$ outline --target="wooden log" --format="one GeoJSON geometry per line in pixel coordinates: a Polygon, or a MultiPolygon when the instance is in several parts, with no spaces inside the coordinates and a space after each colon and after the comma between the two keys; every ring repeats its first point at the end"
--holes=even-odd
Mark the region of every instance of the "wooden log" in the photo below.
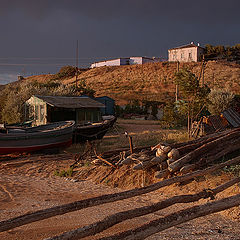
{"type": "Polygon", "coordinates": [[[190,172],[191,171],[195,170],[196,166],[196,164],[188,164],[184,166],[180,169],[180,173],[185,174],[190,172]]]}
{"type": "Polygon", "coordinates": [[[125,159],[121,161],[121,164],[128,165],[129,165],[133,164],[136,159],[137,158],[135,158],[131,155],[129,156],[125,159]]]}
{"type": "Polygon", "coordinates": [[[171,145],[172,148],[176,148],[179,150],[180,154],[181,155],[182,155],[194,150],[196,148],[210,141],[212,141],[223,136],[226,136],[227,134],[235,132],[240,130],[240,128],[235,128],[237,129],[226,130],[221,132],[217,132],[207,135],[201,137],[194,140],[189,141],[181,143],[176,143],[171,145]]]}
{"type": "MultiPolygon", "coordinates": [[[[130,152],[129,148],[120,148],[122,149],[117,149],[109,151],[104,152],[102,153],[102,157],[106,158],[119,154],[124,151],[128,154],[130,154],[130,152]]],[[[148,151],[150,152],[151,150],[151,146],[145,146],[141,147],[134,147],[133,150],[134,153],[138,153],[143,150],[148,151]]]]}
{"type": "MultiPolygon", "coordinates": [[[[156,165],[161,163],[165,160],[165,156],[161,155],[163,156],[157,157],[155,157],[150,160],[149,161],[149,158],[147,162],[145,158],[145,161],[141,161],[141,162],[133,167],[133,170],[145,170],[150,168],[156,165]]],[[[137,158],[140,159],[142,158],[137,158]]]]}
{"type": "Polygon", "coordinates": [[[121,222],[148,214],[158,211],[178,203],[186,203],[195,202],[203,198],[205,199],[208,198],[212,199],[216,194],[226,189],[240,181],[240,176],[214,189],[210,190],[211,189],[204,190],[196,194],[182,195],[173,197],[159,202],[150,206],[146,206],[125,211],[114,214],[107,217],[99,221],[94,223],[62,234],[54,237],[48,238],[44,240],[65,240],[69,239],[73,240],[83,238],[94,235],[107,229],[121,222]]]}
{"type": "Polygon", "coordinates": [[[218,212],[238,206],[240,203],[240,194],[234,196],[222,199],[217,201],[211,202],[205,204],[192,207],[176,212],[159,219],[150,222],[139,227],[135,229],[122,232],[118,234],[107,237],[101,238],[98,240],[133,240],[137,239],[139,240],[144,239],[154,234],[162,231],[172,227],[189,221],[193,219],[208,215],[214,213],[218,212]]]}
{"type": "Polygon", "coordinates": [[[204,144],[204,141],[208,140],[207,139],[216,137],[217,138],[225,135],[235,131],[239,131],[240,128],[235,128],[237,129],[232,129],[223,131],[221,132],[217,132],[203,136],[197,139],[192,140],[185,142],[171,144],[172,149],[173,148],[177,148],[177,149],[185,146],[194,144],[199,143],[204,144]]]}
{"type": "Polygon", "coordinates": [[[165,161],[161,163],[160,166],[161,170],[167,169],[168,167],[168,165],[166,161],[165,161]]]}
{"type": "Polygon", "coordinates": [[[155,157],[151,159],[151,163],[154,165],[159,164],[165,161],[166,160],[165,156],[161,156],[159,157],[155,157]]]}
{"type": "Polygon", "coordinates": [[[159,171],[155,173],[155,178],[162,179],[160,178],[165,178],[169,176],[170,172],[168,169],[164,169],[164,170],[159,171]]]}
{"type": "Polygon", "coordinates": [[[36,212],[29,213],[16,217],[6,220],[0,221],[0,232],[6,231],[29,223],[34,222],[70,212],[76,211],[82,209],[99,205],[116,201],[134,197],[140,195],[144,194],[160,189],[160,188],[174,184],[174,183],[183,182],[196,177],[205,175],[227,166],[238,164],[240,161],[240,156],[226,162],[213,166],[203,170],[199,170],[182,176],[178,176],[167,179],[151,185],[140,188],[112,194],[108,194],[96,197],[78,201],[46,209],[36,211],[36,212]]]}
{"type": "Polygon", "coordinates": [[[185,174],[189,172],[197,169],[215,161],[216,160],[222,157],[239,149],[240,149],[240,139],[236,141],[235,141],[230,145],[223,149],[222,147],[213,149],[213,151],[209,152],[209,155],[202,158],[197,162],[193,164],[188,164],[184,166],[180,169],[181,174],[185,174]]]}
{"type": "Polygon", "coordinates": [[[177,171],[187,163],[198,157],[202,154],[204,154],[210,150],[215,147],[217,147],[218,144],[225,143],[231,139],[238,138],[240,137],[240,132],[238,131],[237,131],[224,136],[223,136],[205,144],[191,152],[169,165],[168,170],[173,173],[177,171]]]}
{"type": "Polygon", "coordinates": [[[224,148],[217,148],[213,151],[210,152],[208,156],[203,156],[203,158],[201,158],[199,162],[196,162],[196,167],[200,167],[204,165],[204,164],[208,164],[211,163],[216,160],[228,154],[240,149],[240,139],[237,139],[239,140],[233,142],[228,146],[227,146],[224,148]]]}
{"type": "Polygon", "coordinates": [[[166,161],[168,165],[168,166],[174,162],[177,161],[171,158],[170,158],[166,161]]]}
{"type": "Polygon", "coordinates": [[[176,160],[179,158],[180,154],[179,155],[179,150],[174,148],[172,149],[171,150],[168,154],[168,156],[167,154],[168,158],[176,160]]]}
{"type": "Polygon", "coordinates": [[[150,161],[145,161],[143,162],[142,162],[138,164],[133,167],[133,170],[144,170],[153,166],[153,163],[150,161]]]}

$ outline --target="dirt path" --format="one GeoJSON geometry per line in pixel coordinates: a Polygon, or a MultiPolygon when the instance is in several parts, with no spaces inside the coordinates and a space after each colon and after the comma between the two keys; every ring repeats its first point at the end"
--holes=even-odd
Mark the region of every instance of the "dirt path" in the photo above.
{"type": "MultiPolygon", "coordinates": [[[[104,194],[118,192],[123,190],[115,188],[111,188],[105,185],[95,184],[92,181],[80,179],[74,181],[69,178],[64,178],[53,176],[53,171],[57,168],[65,168],[73,162],[71,155],[65,154],[61,155],[47,156],[30,156],[10,162],[1,163],[0,172],[0,221],[23,214],[41,209],[47,208],[74,201],[104,194]]],[[[125,210],[152,204],[166,198],[182,193],[191,193],[207,186],[211,187],[218,182],[213,183],[212,180],[206,180],[201,183],[197,182],[191,184],[183,187],[175,186],[166,188],[141,196],[125,200],[86,209],[51,218],[16,228],[0,234],[0,240],[43,239],[79,227],[92,223],[114,213],[125,210]]],[[[228,216],[234,213],[235,220],[225,217],[225,215],[215,214],[188,222],[155,235],[148,238],[149,240],[164,239],[240,239],[239,209],[236,208],[227,212],[228,216]]],[[[91,238],[85,239],[94,239],[139,226],[152,220],[178,210],[187,206],[192,206],[193,204],[179,204],[170,208],[132,220],[126,221],[113,227],[106,231],[91,238]]],[[[220,197],[239,192],[239,186],[234,186],[220,197]]],[[[201,200],[197,204],[206,202],[210,200],[201,200]]],[[[215,180],[220,182],[220,176],[215,180]]]]}

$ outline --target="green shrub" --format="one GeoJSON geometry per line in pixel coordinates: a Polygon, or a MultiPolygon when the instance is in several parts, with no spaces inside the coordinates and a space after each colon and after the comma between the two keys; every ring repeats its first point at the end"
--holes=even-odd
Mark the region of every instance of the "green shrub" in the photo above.
{"type": "Polygon", "coordinates": [[[59,170],[54,171],[54,175],[56,176],[63,177],[72,177],[73,175],[73,168],[70,168],[66,170],[57,171],[59,170]]]}
{"type": "Polygon", "coordinates": [[[57,74],[55,74],[55,78],[57,79],[61,79],[69,77],[71,77],[75,76],[76,72],[76,67],[70,66],[65,66],[61,68],[57,74]]]}
{"type": "Polygon", "coordinates": [[[222,89],[212,89],[209,95],[208,96],[208,109],[211,113],[212,114],[217,115],[219,114],[228,108],[233,104],[234,94],[229,91],[230,90],[222,89]]]}

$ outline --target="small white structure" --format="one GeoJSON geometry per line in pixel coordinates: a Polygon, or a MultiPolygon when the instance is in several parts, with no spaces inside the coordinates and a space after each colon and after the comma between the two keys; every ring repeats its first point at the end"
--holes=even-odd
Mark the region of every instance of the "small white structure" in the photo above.
{"type": "Polygon", "coordinates": [[[168,61],[177,62],[177,61],[182,62],[196,62],[201,61],[202,57],[204,54],[205,49],[199,46],[201,45],[198,44],[196,45],[192,42],[189,44],[174,48],[168,50],[168,61]]]}
{"type": "Polygon", "coordinates": [[[129,58],[118,58],[116,59],[103,61],[99,62],[94,62],[96,63],[91,64],[91,68],[106,66],[116,66],[125,65],[129,65],[129,58]]]}
{"type": "Polygon", "coordinates": [[[91,68],[106,66],[114,66],[127,65],[142,64],[152,62],[158,62],[162,61],[158,58],[152,57],[154,58],[142,57],[130,57],[126,58],[119,58],[111,60],[104,61],[98,62],[94,62],[96,63],[91,64],[91,68]]]}

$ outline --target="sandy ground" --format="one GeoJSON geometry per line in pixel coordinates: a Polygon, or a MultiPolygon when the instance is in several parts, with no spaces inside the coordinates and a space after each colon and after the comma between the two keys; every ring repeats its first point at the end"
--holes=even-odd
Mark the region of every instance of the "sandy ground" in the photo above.
{"type": "MultiPolygon", "coordinates": [[[[0,221],[38,210],[96,196],[123,191],[123,189],[107,186],[105,181],[99,181],[110,169],[96,168],[93,173],[86,179],[86,175],[75,172],[72,178],[67,178],[54,176],[55,170],[67,169],[74,161],[74,155],[69,153],[62,153],[55,155],[35,155],[20,156],[10,160],[5,161],[1,161],[0,170],[0,221]],[[96,185],[95,181],[105,183],[96,185]],[[95,173],[100,169],[101,173],[97,174],[95,173]]],[[[159,201],[176,195],[185,194],[196,193],[205,188],[213,188],[220,184],[229,180],[229,175],[216,175],[195,181],[183,186],[176,185],[163,188],[157,191],[129,199],[124,200],[89,208],[78,211],[65,214],[22,226],[5,232],[0,233],[0,240],[27,240],[31,239],[36,240],[58,235],[66,231],[82,227],[100,220],[114,213],[133,208],[150,205],[159,201]]],[[[240,208],[238,207],[226,211],[193,220],[148,237],[148,240],[167,239],[216,239],[220,240],[227,239],[240,239],[240,208]]],[[[184,208],[193,206],[195,204],[203,204],[211,200],[204,199],[196,203],[186,204],[178,204],[157,212],[123,222],[95,236],[84,239],[98,239],[104,236],[109,236],[122,231],[135,228],[148,222],[184,208]]],[[[136,125],[126,123],[121,125],[121,130],[133,133],[137,133],[145,131],[159,131],[159,125],[136,125]]],[[[240,193],[239,185],[236,184],[218,195],[217,199],[240,193]]],[[[135,183],[141,181],[141,179],[135,179],[135,183]]],[[[119,176],[123,176],[121,169],[119,173],[119,176]]],[[[133,187],[133,183],[125,188],[133,187]]],[[[123,184],[117,184],[117,186],[123,186],[123,184]]],[[[119,179],[117,174],[115,179],[119,179]]],[[[91,172],[88,168],[87,173],[91,172]]]]}
{"type": "MultiPolygon", "coordinates": [[[[47,208],[63,204],[104,194],[118,192],[123,190],[104,185],[96,184],[89,180],[73,177],[74,181],[69,178],[58,177],[53,175],[54,170],[64,168],[70,165],[73,161],[73,156],[70,154],[59,154],[57,155],[32,155],[19,158],[9,161],[2,162],[0,169],[0,221],[38,210],[47,208]]],[[[0,240],[27,239],[42,239],[59,234],[65,231],[84,226],[97,221],[111,214],[121,211],[155,203],[162,199],[176,195],[196,192],[202,188],[211,187],[227,180],[228,176],[218,176],[214,180],[206,179],[200,183],[195,181],[185,186],[174,186],[162,189],[151,193],[125,200],[89,208],[44,220],[26,225],[1,233],[0,234],[0,240]]],[[[224,212],[224,214],[214,214],[194,220],[154,235],[148,238],[149,240],[162,239],[240,239],[240,211],[238,207],[224,212]]],[[[158,212],[124,222],[115,226],[104,232],[93,237],[88,237],[85,239],[96,239],[139,226],[152,220],[176,211],[180,209],[192,206],[194,204],[179,204],[158,212]]],[[[239,186],[235,185],[219,196],[218,198],[239,193],[239,186]]],[[[211,200],[202,200],[197,203],[205,203],[211,200]]]]}

